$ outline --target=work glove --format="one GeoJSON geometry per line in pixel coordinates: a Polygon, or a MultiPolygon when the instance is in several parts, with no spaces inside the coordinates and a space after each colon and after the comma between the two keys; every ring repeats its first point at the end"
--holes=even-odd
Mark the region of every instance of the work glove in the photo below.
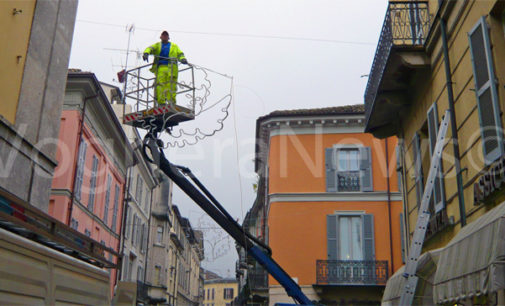
{"type": "Polygon", "coordinates": [[[143,60],[147,62],[148,60],[149,53],[148,55],[148,53],[144,53],[143,56],[143,60]]]}
{"type": "Polygon", "coordinates": [[[179,61],[183,64],[188,64],[188,62],[186,58],[184,58],[179,61]]]}

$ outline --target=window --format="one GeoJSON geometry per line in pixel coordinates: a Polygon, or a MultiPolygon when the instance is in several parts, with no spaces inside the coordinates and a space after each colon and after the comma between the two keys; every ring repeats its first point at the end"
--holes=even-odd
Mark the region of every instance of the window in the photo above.
{"type": "Polygon", "coordinates": [[[112,231],[116,232],[117,215],[118,209],[118,205],[120,193],[120,189],[119,185],[116,184],[115,189],[115,194],[113,210],[112,223],[112,231]]]}
{"type": "Polygon", "coordinates": [[[137,271],[137,280],[139,281],[143,281],[143,275],[144,277],[143,273],[144,275],[143,271],[143,267],[140,265],[139,264],[137,271]]]}
{"type": "Polygon", "coordinates": [[[158,226],[157,229],[157,236],[156,243],[162,244],[163,240],[163,230],[164,232],[163,226],[158,226]]]}
{"type": "Polygon", "coordinates": [[[137,175],[136,193],[135,196],[137,202],[139,206],[141,205],[142,195],[143,185],[143,181],[140,175],[137,175]]]}
{"type": "Polygon", "coordinates": [[[87,145],[87,144],[82,137],[80,140],[79,152],[78,155],[77,168],[75,184],[74,188],[75,198],[78,200],[82,199],[81,198],[81,193],[85,164],[87,145]]]}
{"type": "MultiPolygon", "coordinates": [[[[442,210],[445,206],[445,194],[444,177],[441,157],[437,175],[435,178],[431,200],[430,204],[430,208],[436,213],[442,210]]],[[[438,116],[437,104],[433,103],[427,113],[428,131],[428,136],[430,147],[430,162],[435,149],[438,131],[439,127],[438,116]]]]}
{"type": "Polygon", "coordinates": [[[224,291],[224,299],[233,299],[233,290],[234,292],[233,288],[225,288],[224,291]]]}
{"type": "Polygon", "coordinates": [[[343,213],[341,214],[327,215],[327,236],[328,260],[363,260],[372,261],[375,257],[373,221],[373,214],[357,214],[343,213]]]}
{"type": "Polygon", "coordinates": [[[91,237],[91,233],[89,229],[85,229],[85,234],[86,236],[91,237]]]}
{"type": "Polygon", "coordinates": [[[210,289],[207,289],[207,299],[210,300],[210,289]]]}
{"type": "Polygon", "coordinates": [[[78,230],[78,221],[73,218],[71,220],[71,228],[75,230],[78,230]]]}
{"type": "Polygon", "coordinates": [[[211,293],[212,291],[212,294],[211,299],[214,300],[215,296],[215,290],[213,287],[211,293]]]}
{"type": "Polygon", "coordinates": [[[123,267],[124,265],[123,271],[124,269],[122,279],[124,280],[128,280],[128,271],[129,263],[128,256],[123,256],[124,260],[123,267]]]}
{"type": "Polygon", "coordinates": [[[94,155],[93,154],[92,171],[90,179],[90,191],[89,195],[88,204],[87,206],[89,210],[93,212],[94,208],[95,193],[97,177],[98,163],[98,158],[94,155]]]}
{"type": "Polygon", "coordinates": [[[161,283],[161,278],[160,280],[161,274],[161,266],[157,265],[155,267],[155,274],[154,278],[157,285],[160,285],[161,283]]]}
{"type": "Polygon", "coordinates": [[[145,195],[145,199],[144,208],[145,212],[148,212],[148,209],[150,201],[150,193],[148,189],[146,189],[145,195]]]}
{"type": "Polygon", "coordinates": [[[141,245],[141,253],[145,253],[145,252],[147,245],[146,246],[147,238],[147,228],[145,223],[142,224],[141,235],[140,243],[141,245]]]}
{"type": "Polygon", "coordinates": [[[107,186],[105,198],[103,220],[106,225],[108,224],[108,217],[109,203],[110,199],[111,187],[112,179],[110,175],[108,175],[107,182],[107,186]]]}
{"type": "Polygon", "coordinates": [[[129,267],[128,268],[128,274],[127,278],[128,280],[132,280],[132,274],[134,265],[134,261],[136,260],[132,260],[131,257],[128,263],[129,267]]]}
{"type": "Polygon", "coordinates": [[[334,147],[325,149],[326,169],[326,188],[327,192],[339,192],[362,191],[373,191],[372,180],[371,154],[370,147],[334,147]]]}
{"type": "Polygon", "coordinates": [[[137,222],[137,218],[136,214],[133,215],[132,232],[132,245],[135,246],[136,244],[136,238],[137,222]]]}
{"type": "Polygon", "coordinates": [[[480,119],[481,133],[485,163],[490,164],[504,153],[501,121],[496,80],[494,69],[488,27],[484,16],[479,21],[469,33],[469,40],[475,86],[475,90],[480,119]]]}
{"type": "Polygon", "coordinates": [[[127,204],[125,207],[126,218],[125,233],[124,232],[125,239],[128,239],[130,231],[131,231],[132,224],[132,218],[131,209],[129,205],[127,204]]]}

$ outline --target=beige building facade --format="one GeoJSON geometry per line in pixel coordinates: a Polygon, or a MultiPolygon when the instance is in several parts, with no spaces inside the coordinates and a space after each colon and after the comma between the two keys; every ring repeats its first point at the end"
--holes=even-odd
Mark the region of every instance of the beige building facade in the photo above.
{"type": "Polygon", "coordinates": [[[203,306],[231,306],[233,300],[237,297],[238,293],[238,283],[236,279],[227,279],[217,278],[219,279],[205,280],[204,285],[204,293],[203,306]]]}
{"type": "MultiPolygon", "coordinates": [[[[443,147],[441,164],[433,184],[434,189],[428,211],[430,218],[424,242],[423,254],[419,259],[417,273],[420,277],[415,303],[432,304],[461,303],[466,305],[479,304],[503,304],[505,286],[501,280],[505,274],[497,262],[504,254],[500,240],[505,194],[503,186],[504,130],[503,110],[505,106],[505,7],[504,1],[390,1],[365,95],[367,131],[378,137],[397,135],[400,140],[398,149],[399,161],[398,168],[402,173],[404,208],[405,240],[411,243],[418,216],[421,199],[425,188],[440,124],[446,115],[450,117],[446,142],[443,147]]],[[[383,302],[397,304],[403,282],[402,268],[388,282],[383,302]]]]}

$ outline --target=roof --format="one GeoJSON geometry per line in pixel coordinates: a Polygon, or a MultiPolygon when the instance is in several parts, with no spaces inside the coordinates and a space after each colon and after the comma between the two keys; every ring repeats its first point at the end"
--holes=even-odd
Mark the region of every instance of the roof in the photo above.
{"type": "Polygon", "coordinates": [[[364,104],[356,104],[354,105],[348,105],[331,107],[323,108],[303,109],[287,110],[280,110],[274,111],[264,116],[260,117],[256,120],[256,132],[255,171],[258,172],[258,158],[259,148],[261,147],[258,143],[258,141],[261,141],[263,134],[261,130],[261,124],[269,119],[276,118],[291,117],[295,117],[299,118],[304,116],[309,117],[325,116],[354,115],[364,115],[365,111],[364,104]]]}
{"type": "Polygon", "coordinates": [[[275,117],[301,116],[310,116],[333,115],[358,114],[364,114],[364,104],[358,104],[354,105],[349,105],[332,107],[322,108],[306,109],[284,110],[280,110],[274,111],[264,116],[260,117],[257,121],[262,121],[265,119],[275,117]]]}

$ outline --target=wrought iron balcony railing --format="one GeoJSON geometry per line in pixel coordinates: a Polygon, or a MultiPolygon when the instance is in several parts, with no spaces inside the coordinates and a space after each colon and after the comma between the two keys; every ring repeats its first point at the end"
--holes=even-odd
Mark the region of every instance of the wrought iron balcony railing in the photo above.
{"type": "Polygon", "coordinates": [[[400,2],[390,1],[388,7],[370,73],[365,93],[365,113],[368,119],[370,114],[372,105],[375,100],[377,93],[391,50],[393,46],[406,47],[419,47],[423,46],[429,30],[430,24],[430,18],[428,6],[428,1],[402,1],[400,2]]]}
{"type": "Polygon", "coordinates": [[[380,261],[330,260],[316,260],[316,279],[317,285],[385,285],[388,278],[388,261],[380,261]]]}
{"type": "Polygon", "coordinates": [[[360,172],[358,171],[341,171],[337,173],[338,191],[340,192],[351,191],[360,191],[360,172]]]}

